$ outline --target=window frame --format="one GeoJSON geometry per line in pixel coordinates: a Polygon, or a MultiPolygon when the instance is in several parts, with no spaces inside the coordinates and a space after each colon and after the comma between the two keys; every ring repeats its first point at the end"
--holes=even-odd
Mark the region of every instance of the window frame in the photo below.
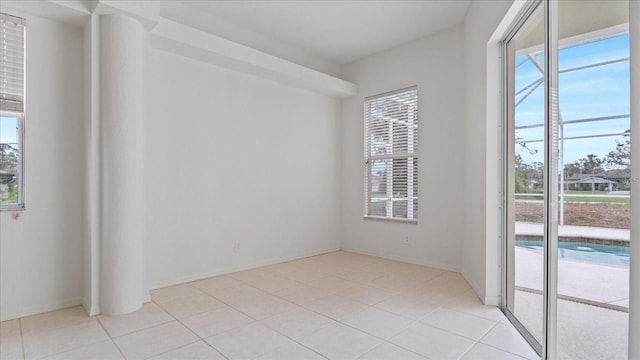
{"type": "MultiPolygon", "coordinates": [[[[363,219],[389,221],[416,224],[418,223],[418,212],[419,186],[418,175],[419,163],[418,148],[419,108],[418,104],[419,98],[417,85],[416,85],[366,97],[363,104],[364,116],[364,202],[364,214],[363,219]],[[413,152],[400,153],[400,154],[392,152],[383,156],[379,155],[371,156],[370,130],[368,122],[370,118],[370,113],[368,112],[369,102],[385,98],[389,98],[395,95],[405,93],[410,91],[414,91],[415,118],[413,120],[416,127],[412,130],[414,137],[407,141],[407,146],[413,147],[413,152]],[[406,159],[408,164],[411,158],[415,164],[415,174],[409,175],[409,171],[407,171],[407,193],[406,197],[407,205],[407,217],[398,217],[393,215],[393,195],[389,196],[389,189],[387,189],[387,202],[391,202],[391,212],[388,216],[371,215],[372,182],[371,177],[372,162],[378,160],[394,160],[397,159],[406,159]],[[415,207],[409,212],[409,205],[416,201],[415,207]],[[409,191],[410,187],[415,190],[415,197],[409,191]],[[411,211],[412,217],[408,217],[411,211]],[[415,185],[412,183],[415,179],[415,185]]],[[[396,142],[392,140],[392,145],[396,142]]]]}
{"type": "Polygon", "coordinates": [[[0,211],[21,211],[26,209],[25,182],[25,131],[26,87],[26,39],[27,35],[25,18],[5,13],[1,13],[3,17],[15,22],[23,27],[22,44],[23,57],[22,58],[22,94],[16,98],[0,98],[0,117],[7,117],[16,118],[17,126],[16,140],[18,145],[17,179],[16,181],[18,189],[17,200],[15,203],[0,203],[0,211]]]}
{"type": "Polygon", "coordinates": [[[17,119],[17,129],[18,155],[17,175],[18,197],[16,203],[0,203],[0,211],[10,211],[25,210],[25,197],[24,166],[24,112],[18,112],[1,110],[0,113],[0,117],[11,117],[17,119]]]}

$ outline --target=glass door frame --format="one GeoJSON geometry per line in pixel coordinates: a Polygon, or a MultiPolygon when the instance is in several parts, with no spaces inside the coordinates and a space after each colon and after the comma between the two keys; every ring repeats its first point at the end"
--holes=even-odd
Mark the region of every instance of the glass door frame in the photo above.
{"type": "MultiPolygon", "coordinates": [[[[498,185],[501,193],[498,198],[501,210],[501,230],[497,235],[501,238],[502,259],[500,307],[508,318],[530,343],[535,343],[535,338],[526,332],[523,326],[507,308],[507,259],[508,253],[506,236],[507,226],[507,172],[509,171],[506,158],[507,154],[507,97],[506,42],[523,24],[536,6],[546,6],[545,13],[551,12],[556,15],[545,25],[546,45],[552,47],[553,43],[549,41],[553,31],[549,32],[548,28],[557,29],[557,3],[555,11],[547,4],[552,0],[528,0],[523,4],[518,6],[520,10],[501,38],[497,38],[493,44],[499,44],[503,78],[491,88],[501,92],[500,97],[502,114],[491,112],[502,127],[499,131],[502,147],[499,167],[501,172],[499,180],[503,182],[498,185]]],[[[631,192],[631,209],[630,278],[629,288],[630,296],[630,310],[640,307],[640,272],[640,221],[635,221],[640,213],[640,191],[631,192]]],[[[640,73],[635,69],[640,69],[640,6],[640,1],[629,1],[630,83],[631,99],[637,98],[640,93],[640,73]]],[[[556,353],[555,338],[556,314],[555,299],[545,305],[544,327],[554,326],[552,332],[545,331],[543,345],[533,346],[543,359],[552,358],[556,353]],[[553,343],[549,342],[551,336],[553,343]]],[[[640,143],[640,103],[631,101],[630,118],[632,143],[640,143]]],[[[632,173],[631,177],[636,185],[640,179],[640,147],[633,146],[631,150],[632,173]]],[[[629,339],[637,338],[640,333],[640,311],[629,311],[629,339]]],[[[628,346],[629,359],[640,358],[640,342],[629,341],[628,346]]],[[[557,281],[553,282],[546,281],[544,290],[548,291],[557,285],[557,281]]],[[[557,58],[558,43],[551,52],[557,58]]],[[[553,273],[557,274],[557,262],[553,273]]]]}
{"type": "Polygon", "coordinates": [[[558,2],[550,0],[529,0],[522,9],[501,42],[503,81],[503,133],[502,198],[503,209],[502,220],[502,241],[504,269],[502,273],[502,290],[501,309],[510,321],[539,355],[544,359],[554,359],[556,354],[557,312],[557,284],[558,264],[557,260],[558,232],[558,133],[559,116],[558,95],[558,2]],[[512,166],[515,154],[510,150],[514,136],[514,90],[509,67],[506,63],[512,64],[516,53],[510,52],[507,45],[539,6],[543,6],[544,24],[544,142],[545,155],[544,176],[544,228],[543,245],[544,249],[543,284],[543,315],[542,342],[538,341],[518,319],[509,308],[514,302],[514,294],[508,290],[515,289],[515,278],[513,239],[508,235],[512,232],[515,220],[511,211],[515,204],[514,199],[510,197],[510,183],[506,179],[513,179],[515,170],[512,166]]]}

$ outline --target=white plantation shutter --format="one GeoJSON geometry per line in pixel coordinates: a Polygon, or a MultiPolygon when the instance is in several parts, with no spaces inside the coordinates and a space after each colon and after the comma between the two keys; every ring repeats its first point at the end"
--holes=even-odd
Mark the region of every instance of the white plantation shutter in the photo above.
{"type": "Polygon", "coordinates": [[[365,217],[397,219],[416,221],[418,214],[418,117],[417,89],[414,87],[365,98],[365,217]]]}
{"type": "Polygon", "coordinates": [[[0,110],[19,112],[24,112],[24,73],[25,63],[24,59],[25,47],[25,20],[5,14],[0,14],[0,110]]]}

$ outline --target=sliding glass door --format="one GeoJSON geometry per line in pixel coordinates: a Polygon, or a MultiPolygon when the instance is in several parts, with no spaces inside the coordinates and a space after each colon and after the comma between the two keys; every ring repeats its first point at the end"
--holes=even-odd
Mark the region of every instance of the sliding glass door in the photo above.
{"type": "Polygon", "coordinates": [[[628,10],[628,1],[565,1],[558,2],[558,77],[560,126],[559,179],[559,201],[563,210],[559,218],[559,248],[557,266],[558,289],[557,304],[557,357],[561,359],[626,359],[628,341],[630,209],[630,80],[628,10]]]}
{"type": "Polygon", "coordinates": [[[504,41],[505,77],[505,225],[506,253],[504,310],[509,318],[543,357],[565,359],[625,359],[628,341],[630,185],[630,125],[628,1],[561,0],[553,1],[530,1],[504,41]]]}
{"type": "MultiPolygon", "coordinates": [[[[507,110],[509,121],[506,126],[507,134],[507,160],[509,165],[506,170],[507,216],[507,252],[509,260],[507,264],[507,314],[538,352],[542,352],[544,308],[543,296],[544,260],[542,251],[535,251],[515,245],[521,240],[538,240],[544,229],[544,218],[543,214],[544,192],[545,146],[543,142],[529,143],[528,139],[544,139],[545,100],[544,53],[544,6],[539,2],[529,8],[522,24],[505,45],[506,54],[507,110]]],[[[537,242],[540,250],[544,248],[543,242],[537,242]]]]}

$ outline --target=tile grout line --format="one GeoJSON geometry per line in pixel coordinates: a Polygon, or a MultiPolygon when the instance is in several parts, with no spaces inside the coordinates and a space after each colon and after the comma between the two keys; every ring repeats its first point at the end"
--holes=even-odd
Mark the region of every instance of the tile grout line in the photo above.
{"type": "MultiPolygon", "coordinates": [[[[409,325],[405,327],[400,331],[392,336],[388,339],[382,338],[374,334],[370,333],[363,329],[360,329],[347,323],[345,323],[340,320],[334,320],[341,324],[369,335],[379,339],[386,343],[390,339],[395,337],[420,321],[421,320],[410,319],[387,311],[383,309],[376,308],[373,306],[368,306],[377,310],[382,311],[395,316],[412,321],[409,325]]],[[[366,309],[356,312],[357,313],[364,311],[366,309]]]]}
{"type": "Polygon", "coordinates": [[[209,344],[204,341],[200,338],[199,337],[196,341],[181,345],[176,348],[170,349],[166,351],[161,352],[157,354],[154,354],[144,359],[146,360],[150,359],[175,351],[200,342],[202,341],[204,343],[215,351],[219,353],[225,359],[229,360],[227,357],[209,344]]]}
{"type": "MultiPolygon", "coordinates": [[[[91,345],[99,343],[106,340],[96,340],[86,343],[84,342],[79,346],[57,352],[45,355],[38,358],[38,359],[51,357],[52,356],[59,355],[68,352],[77,350],[85,347],[91,345]]],[[[98,323],[105,332],[109,339],[109,340],[113,342],[110,335],[98,320],[96,316],[85,316],[88,319],[87,324],[91,324],[91,318],[93,317],[98,323]]],[[[47,330],[48,331],[57,331],[62,329],[67,328],[84,325],[85,324],[72,324],[65,326],[59,327],[47,330]]],[[[19,321],[21,335],[21,339],[23,344],[23,359],[26,359],[26,352],[24,349],[24,340],[22,334],[22,324],[21,320],[24,318],[19,318],[20,322],[19,321]]],[[[71,309],[77,307],[77,306],[66,308],[61,310],[71,309]]],[[[113,344],[117,347],[115,343],[113,344]]]]}
{"type": "MultiPolygon", "coordinates": [[[[427,284],[437,279],[445,278],[450,272],[444,271],[433,277],[425,281],[417,280],[415,284],[411,283],[409,287],[398,290],[390,290],[386,287],[373,285],[371,281],[383,278],[387,276],[395,276],[399,279],[408,274],[417,273],[418,270],[410,271],[398,270],[386,275],[381,275],[356,267],[348,265],[350,259],[341,257],[336,260],[332,258],[328,258],[316,259],[320,267],[328,266],[331,267],[344,266],[345,270],[338,275],[334,274],[328,274],[321,271],[309,270],[321,275],[325,275],[321,279],[332,277],[354,284],[342,290],[346,291],[359,286],[365,286],[379,291],[394,294],[373,304],[362,302],[355,298],[344,296],[330,289],[324,289],[312,286],[308,282],[304,282],[289,278],[286,276],[276,274],[265,269],[262,269],[263,275],[258,268],[249,270],[259,270],[255,273],[259,275],[272,276],[280,280],[292,281],[295,285],[288,286],[274,291],[262,289],[253,284],[255,281],[248,282],[231,276],[232,273],[213,276],[199,281],[215,278],[221,276],[228,276],[238,282],[238,286],[246,286],[249,288],[263,293],[271,298],[279,300],[292,306],[292,308],[279,312],[272,313],[266,312],[270,315],[263,319],[258,319],[250,315],[231,304],[220,299],[213,294],[194,285],[195,281],[190,282],[185,284],[201,292],[184,298],[179,297],[171,301],[191,298],[198,295],[205,295],[209,298],[218,301],[226,307],[246,316],[253,321],[248,324],[227,330],[212,336],[217,336],[234,331],[248,325],[254,324],[258,324],[291,341],[291,344],[296,344],[324,358],[325,356],[310,348],[300,342],[303,338],[324,329],[333,323],[360,332],[380,341],[381,342],[357,356],[361,357],[384,344],[402,349],[422,357],[424,356],[389,341],[396,337],[411,327],[419,324],[443,331],[450,334],[473,341],[473,344],[460,356],[463,357],[469,353],[478,343],[519,357],[521,356],[510,351],[504,350],[488,344],[482,343],[481,340],[490,332],[501,324],[501,319],[495,320],[480,316],[472,312],[461,311],[457,309],[447,307],[439,303],[432,303],[437,307],[426,315],[421,317],[411,318],[406,317],[376,306],[376,305],[393,298],[403,297],[421,302],[428,302],[428,301],[408,295],[408,291],[419,288],[422,284],[427,284]],[[341,316],[336,318],[319,312],[306,306],[317,299],[301,304],[296,303],[280,296],[276,293],[301,285],[310,286],[322,292],[323,296],[318,299],[334,296],[360,304],[365,307],[354,312],[347,312],[345,316],[341,316]],[[487,321],[496,321],[480,336],[478,340],[474,340],[466,336],[454,333],[445,329],[423,322],[424,319],[438,309],[442,309],[469,316],[487,321]],[[293,311],[295,308],[304,310],[330,320],[332,322],[317,329],[316,329],[297,340],[267,325],[265,321],[269,319],[293,311]],[[410,323],[394,334],[387,339],[378,336],[352,325],[346,323],[344,319],[352,315],[366,310],[371,308],[404,319],[410,320],[410,323]],[[360,279],[348,279],[348,270],[353,270],[364,273],[375,275],[376,277],[367,281],[360,279]]],[[[200,316],[205,313],[217,310],[223,307],[206,311],[202,311],[179,319],[167,310],[165,306],[152,299],[150,302],[168,315],[170,319],[155,325],[113,337],[106,328],[98,316],[95,316],[95,318],[107,335],[109,339],[116,347],[121,356],[126,360],[126,357],[120,348],[115,342],[115,338],[121,337],[144,331],[164,325],[173,321],[179,324],[193,334],[197,340],[157,354],[151,355],[151,357],[159,356],[194,344],[201,341],[227,359],[227,356],[210,344],[193,330],[181,321],[185,319],[200,316]]],[[[25,345],[22,322],[23,318],[19,318],[18,322],[21,341],[22,358],[26,359],[25,345]]],[[[455,295],[454,300],[460,300],[470,291],[468,290],[463,294],[455,295]]],[[[268,351],[257,356],[261,356],[272,351],[288,346],[288,343],[268,351]]],[[[84,343],[82,347],[93,344],[98,342],[84,343]]],[[[294,272],[298,270],[296,268],[289,270],[294,272]]],[[[232,286],[227,289],[231,289],[237,286],[232,286]]],[[[288,262],[292,263],[300,259],[288,262]]],[[[179,286],[183,284],[177,284],[173,286],[179,286]]],[[[220,289],[224,293],[225,288],[220,289]]],[[[444,292],[448,289],[440,289],[444,292]]],[[[318,279],[310,281],[312,282],[320,279],[318,279]]],[[[276,289],[278,283],[276,280],[276,289]]],[[[266,308],[270,310],[271,306],[266,308]]],[[[416,265],[421,267],[424,265],[416,265]]],[[[302,266],[301,269],[306,270],[302,266]]]]}
{"type": "MultiPolygon", "coordinates": [[[[101,324],[109,336],[110,338],[114,339],[129,335],[148,329],[156,327],[160,325],[163,325],[168,323],[172,321],[173,320],[167,320],[156,324],[139,329],[120,334],[116,336],[112,336],[111,334],[101,322],[101,324]]],[[[135,313],[136,312],[142,310],[140,309],[128,314],[118,315],[114,315],[117,316],[124,316],[135,313]]],[[[96,318],[99,322],[100,321],[97,315],[96,318]]],[[[171,315],[167,313],[167,315],[171,316],[171,315]]],[[[146,302],[143,306],[147,304],[146,302]]],[[[164,309],[162,309],[165,313],[164,309]]],[[[158,304],[153,303],[156,305],[158,304]]],[[[99,315],[102,316],[104,315],[99,315]]]]}
{"type": "MultiPolygon", "coordinates": [[[[370,352],[386,343],[391,346],[396,346],[404,350],[424,358],[424,356],[401,346],[390,342],[390,340],[412,326],[420,322],[421,319],[412,319],[393,313],[381,308],[374,306],[388,299],[380,301],[373,305],[365,304],[369,308],[373,308],[380,311],[406,319],[410,320],[413,322],[399,332],[388,339],[381,338],[362,329],[357,328],[341,321],[343,319],[334,319],[330,317],[329,318],[342,325],[371,336],[382,341],[382,342],[362,354],[357,358],[360,358],[370,352]]],[[[369,283],[365,283],[361,281],[356,281],[342,278],[345,280],[356,282],[360,285],[369,286],[382,291],[395,293],[389,299],[400,296],[401,297],[407,297],[404,293],[379,287],[369,283]]],[[[338,294],[334,294],[334,295],[358,302],[357,300],[348,298],[338,294]]],[[[304,308],[320,315],[327,317],[325,314],[321,314],[311,309],[304,308]]],[[[440,273],[439,275],[424,282],[427,283],[441,275],[440,273]]],[[[380,275],[373,280],[378,279],[388,275],[380,275]]],[[[397,271],[391,274],[397,275],[401,272],[397,271]]],[[[357,269],[366,272],[366,270],[357,269]]],[[[362,311],[367,310],[365,309],[361,310],[362,311]]],[[[370,273],[376,275],[378,274],[370,273]]],[[[414,287],[409,287],[413,289],[414,287]]],[[[319,328],[316,332],[320,330],[319,328]]]]}
{"type": "MultiPolygon", "coordinates": [[[[260,324],[275,332],[284,337],[285,337],[294,343],[301,346],[322,357],[328,359],[327,357],[319,353],[315,350],[299,342],[295,339],[286,334],[282,333],[277,330],[272,328],[267,325],[263,324],[260,324]]],[[[276,350],[284,347],[288,345],[289,344],[287,344],[278,347],[272,350],[276,350]]],[[[325,325],[315,331],[319,331],[319,330],[329,326],[330,325],[325,325]]],[[[265,354],[261,354],[257,356],[259,357],[265,354]]]]}
{"type": "MultiPolygon", "coordinates": [[[[285,313],[280,313],[282,314],[277,314],[269,317],[257,322],[264,326],[281,335],[289,339],[293,342],[315,353],[324,358],[328,359],[327,357],[313,349],[300,342],[287,334],[281,332],[273,328],[266,324],[263,324],[262,322],[274,317],[284,314],[285,313]]],[[[318,313],[313,310],[305,308],[302,306],[299,306],[304,310],[308,311],[326,318],[330,319],[332,322],[339,323],[338,321],[326,315],[318,313]]],[[[304,336],[308,336],[317,332],[323,329],[332,325],[332,323],[324,325],[304,336]]],[[[275,349],[274,350],[284,347],[286,344],[275,349]]],[[[300,305],[295,304],[294,305],[298,306],[300,305]]]]}
{"type": "MultiPolygon", "coordinates": [[[[122,337],[127,336],[141,332],[151,329],[159,327],[167,324],[176,320],[169,320],[144,328],[140,329],[113,337],[109,332],[105,330],[112,341],[116,346],[121,353],[120,349],[116,341],[115,340],[122,337]]],[[[127,357],[123,355],[124,358],[127,359],[127,357]]],[[[151,356],[153,356],[160,355],[158,354],[154,355],[151,356]]],[[[103,327],[104,329],[104,326],[100,323],[103,327]]],[[[167,313],[167,314],[171,316],[171,315],[167,313]]]]}
{"type": "Polygon", "coordinates": [[[18,318],[18,324],[20,336],[21,348],[21,353],[22,359],[26,359],[26,352],[24,342],[24,337],[22,327],[22,318],[18,318]]]}
{"type": "Polygon", "coordinates": [[[386,345],[397,347],[401,349],[416,355],[426,360],[430,359],[423,355],[409,349],[403,347],[399,345],[392,343],[387,340],[386,340],[384,341],[373,348],[369,350],[363,354],[358,358],[356,359],[360,359],[363,356],[371,352],[377,348],[383,346],[381,345],[388,344],[386,345]]]}
{"type": "MultiPolygon", "coordinates": [[[[525,357],[508,350],[502,349],[499,348],[490,344],[485,343],[481,341],[488,333],[496,328],[501,325],[500,321],[498,321],[494,326],[478,340],[478,343],[485,345],[504,352],[520,357],[524,359],[528,359],[525,357]]],[[[535,352],[527,342],[526,346],[528,346],[531,350],[535,352]]],[[[506,326],[512,325],[510,323],[506,326]]]]}
{"type": "MultiPolygon", "coordinates": [[[[280,332],[272,328],[267,325],[261,322],[275,316],[282,315],[280,314],[276,314],[261,320],[256,319],[232,305],[225,302],[211,294],[208,293],[206,294],[217,300],[236,311],[250,318],[253,322],[249,324],[245,325],[246,326],[254,324],[258,324],[267,328],[288,339],[297,344],[306,348],[319,355],[323,357],[322,355],[300,343],[287,335],[280,332]]],[[[225,359],[229,359],[224,355],[224,353],[217,349],[203,338],[201,337],[192,330],[178,319],[174,317],[176,320],[184,326],[195,335],[202,341],[222,355],[225,359]]],[[[230,329],[217,334],[210,337],[217,336],[231,332],[241,328],[239,327],[236,328],[230,329]]],[[[235,279],[241,281],[244,285],[249,286],[255,289],[260,291],[264,291],[256,287],[241,280],[235,279]]],[[[286,346],[285,344],[274,349],[275,350],[280,348],[286,346]]],[[[165,311],[167,309],[162,308],[160,304],[156,304],[160,307],[165,311]]],[[[299,305],[291,303],[292,305],[297,306],[299,305]]],[[[192,316],[196,316],[200,314],[195,314],[192,316]]],[[[264,292],[268,295],[272,295],[271,294],[264,292]]],[[[172,317],[174,316],[169,313],[172,317]]],[[[261,354],[257,356],[264,355],[261,354]]]]}
{"type": "Polygon", "coordinates": [[[109,338],[109,339],[113,344],[116,348],[122,357],[123,359],[127,359],[127,358],[124,354],[120,348],[114,340],[114,339],[109,332],[105,327],[100,320],[96,314],[95,318],[97,322],[98,322],[105,332],[109,338]]]}
{"type": "MultiPolygon", "coordinates": [[[[373,337],[382,341],[381,343],[366,351],[361,356],[365,354],[384,343],[388,341],[375,335],[354,327],[341,321],[341,319],[336,319],[325,314],[320,313],[313,309],[308,308],[303,305],[294,304],[292,305],[298,306],[305,310],[326,318],[327,318],[336,323],[373,337]]],[[[321,356],[326,358],[325,356],[310,348],[290,336],[270,327],[270,326],[261,323],[270,318],[281,315],[280,313],[261,320],[256,321],[272,330],[288,338],[298,344],[308,349],[321,356]]],[[[315,288],[329,293],[329,295],[319,298],[320,299],[333,295],[365,305],[367,307],[355,313],[357,313],[365,310],[368,308],[372,308],[375,306],[362,303],[354,299],[350,299],[339,294],[327,291],[327,290],[315,288]]],[[[320,331],[333,324],[326,324],[306,335],[307,336],[320,331]]],[[[393,315],[398,316],[383,309],[375,308],[393,315]]],[[[413,320],[414,322],[401,331],[403,331],[414,324],[417,321],[413,320]]],[[[365,285],[359,282],[358,282],[358,285],[365,285]]],[[[407,318],[400,316],[405,319],[407,318]]],[[[285,301],[289,300],[283,299],[285,301]]]]}
{"type": "Polygon", "coordinates": [[[501,321],[501,319],[496,320],[492,319],[490,319],[477,315],[470,312],[463,311],[452,308],[449,307],[445,305],[446,306],[439,306],[439,309],[447,310],[455,312],[461,314],[473,317],[474,318],[488,321],[493,323],[490,329],[495,325],[501,321]]]}
{"type": "MultiPolygon", "coordinates": [[[[254,318],[229,304],[227,305],[253,319],[257,323],[269,329],[299,345],[315,353],[324,358],[326,358],[325,356],[319,353],[313,349],[301,343],[297,340],[293,338],[288,335],[281,332],[263,323],[266,320],[273,317],[281,315],[288,312],[293,311],[293,310],[283,312],[279,314],[275,314],[264,319],[260,320],[254,318]]],[[[299,307],[305,310],[316,314],[329,319],[334,322],[342,324],[339,320],[330,317],[324,314],[319,313],[312,309],[307,308],[302,305],[297,304],[290,301],[279,296],[274,293],[270,293],[254,286],[254,285],[244,282],[246,285],[258,290],[262,291],[279,299],[286,302],[291,304],[296,307],[299,307]]],[[[327,297],[333,295],[343,297],[339,295],[328,291],[324,289],[314,288],[330,294],[323,297],[327,297]]],[[[313,333],[317,332],[331,325],[332,324],[328,324],[321,327],[312,332],[313,333]]],[[[283,347],[287,345],[283,345],[279,347],[273,350],[276,350],[283,347]]],[[[306,283],[300,283],[300,285],[304,285],[311,286],[306,283]]],[[[322,278],[327,278],[333,275],[328,275],[322,278]]],[[[361,330],[353,328],[362,332],[368,334],[361,330]]],[[[355,300],[350,300],[355,302],[361,303],[355,300]]],[[[370,307],[372,306],[366,304],[362,304],[370,307]]],[[[282,277],[283,279],[287,279],[286,277],[282,277]]],[[[265,355],[261,354],[257,356],[265,355]]],[[[241,281],[243,280],[235,279],[241,281]]],[[[212,294],[211,296],[215,298],[212,294]]],[[[349,325],[343,324],[347,326],[349,325]]],[[[220,299],[216,298],[221,301],[220,299]]],[[[344,297],[343,298],[348,299],[344,297]]],[[[347,279],[342,279],[345,280],[347,279]]],[[[351,280],[346,280],[349,281],[351,280]]],[[[231,331],[233,330],[228,330],[231,331]]],[[[306,334],[309,335],[311,334],[306,334]]],[[[384,339],[383,340],[384,343],[384,339]]]]}
{"type": "MultiPolygon", "coordinates": [[[[226,306],[244,315],[253,321],[249,325],[257,323],[265,327],[274,331],[279,334],[289,338],[289,337],[262,323],[262,321],[280,314],[277,314],[261,320],[256,319],[248,314],[228,303],[203,290],[200,290],[206,295],[220,302],[226,306]]],[[[162,309],[164,311],[192,333],[200,340],[197,341],[202,341],[219,353],[224,357],[228,359],[223,353],[205,340],[205,338],[201,337],[179,319],[169,312],[159,303],[152,300],[152,302],[162,309]]],[[[242,283],[242,285],[251,287],[259,291],[263,292],[267,295],[272,295],[267,292],[241,280],[234,278],[236,280],[242,283]]],[[[240,328],[241,327],[236,327],[217,334],[211,336],[211,337],[225,334],[240,328]]],[[[188,318],[199,315],[216,310],[211,310],[192,315],[186,318],[188,318]]],[[[161,353],[162,354],[175,350],[174,349],[161,353]]],[[[291,340],[295,342],[295,340],[290,338],[291,340]]],[[[293,304],[295,306],[299,305],[293,304]]]]}
{"type": "Polygon", "coordinates": [[[489,333],[497,324],[493,324],[487,331],[482,334],[478,340],[476,340],[467,336],[455,333],[449,330],[433,325],[421,322],[421,320],[416,321],[422,325],[430,327],[456,336],[461,337],[467,340],[475,342],[480,342],[480,338],[481,339],[489,333]]]}
{"type": "Polygon", "coordinates": [[[479,342],[477,341],[475,341],[467,350],[458,357],[458,360],[460,360],[464,358],[472,349],[476,347],[479,342]]]}
{"type": "MultiPolygon", "coordinates": [[[[326,359],[326,357],[289,336],[276,330],[265,324],[262,322],[270,318],[289,312],[290,311],[286,311],[282,313],[273,315],[261,320],[256,319],[229,304],[228,304],[221,300],[210,294],[214,298],[235,310],[254,320],[253,324],[257,323],[275,332],[280,335],[285,337],[295,343],[313,352],[326,359]]],[[[293,306],[302,308],[310,311],[312,310],[307,309],[302,306],[289,301],[274,294],[266,293],[282,300],[292,304],[293,306]]],[[[233,331],[239,328],[234,328],[219,334],[213,335],[216,336],[233,331]]],[[[264,291],[250,284],[244,284],[258,290],[264,291]]],[[[317,314],[328,318],[334,321],[334,320],[327,316],[322,314],[317,314]]],[[[212,345],[207,342],[206,340],[202,339],[207,344],[215,349],[212,345]]],[[[272,350],[276,350],[287,345],[283,345],[272,350]]],[[[224,354],[216,349],[219,352],[224,356],[224,354]]],[[[330,325],[327,325],[320,328],[323,328],[330,325]]],[[[264,355],[262,354],[257,356],[264,355]]]]}
{"type": "MultiPolygon", "coordinates": [[[[492,345],[480,342],[479,340],[477,343],[482,345],[487,346],[492,348],[515,356],[520,358],[524,360],[528,360],[528,358],[510,351],[498,348],[492,345]]],[[[533,349],[532,350],[533,352],[533,349]]]]}
{"type": "MultiPolygon", "coordinates": [[[[208,343],[205,339],[201,337],[179,319],[168,311],[160,304],[156,302],[152,299],[151,302],[153,303],[165,312],[174,319],[174,320],[181,325],[196,337],[198,340],[188,344],[153,355],[150,357],[155,357],[187,346],[201,341],[205,344],[213,349],[221,355],[226,359],[229,358],[223,353],[212,345],[208,343]]],[[[218,301],[228,306],[227,304],[223,302],[211,295],[207,293],[205,294],[218,301]]],[[[206,312],[195,314],[191,316],[197,316],[202,314],[206,312]]]]}

